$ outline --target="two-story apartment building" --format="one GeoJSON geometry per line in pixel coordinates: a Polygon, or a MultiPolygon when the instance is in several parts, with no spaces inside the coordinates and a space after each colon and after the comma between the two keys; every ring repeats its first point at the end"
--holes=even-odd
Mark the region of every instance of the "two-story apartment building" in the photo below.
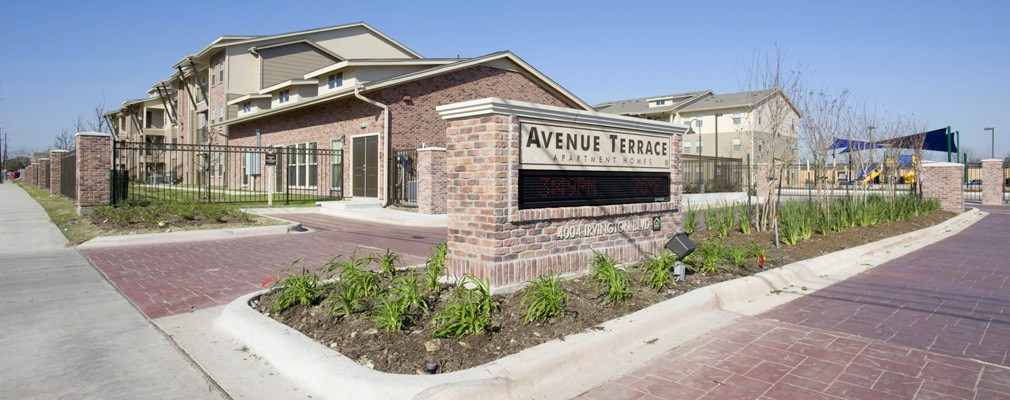
{"type": "Polygon", "coordinates": [[[724,94],[716,94],[710,90],[602,103],[595,106],[598,111],[672,122],[688,125],[691,129],[684,138],[683,153],[699,156],[731,158],[756,162],[772,157],[777,157],[782,160],[797,161],[798,123],[801,114],[780,89],[765,90],[724,94]]]}

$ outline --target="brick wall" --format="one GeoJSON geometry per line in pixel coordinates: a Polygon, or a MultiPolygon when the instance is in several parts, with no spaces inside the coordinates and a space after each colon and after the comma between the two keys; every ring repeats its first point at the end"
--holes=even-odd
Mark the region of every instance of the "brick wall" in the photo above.
{"type": "Polygon", "coordinates": [[[50,177],[50,195],[60,195],[62,159],[66,152],[65,150],[50,150],[50,170],[51,168],[50,177]]]}
{"type": "Polygon", "coordinates": [[[1004,201],[1003,196],[1004,172],[1003,171],[1003,160],[999,159],[982,160],[982,204],[987,205],[1002,205],[1004,201]]]}
{"type": "Polygon", "coordinates": [[[446,173],[447,183],[448,246],[447,269],[453,275],[475,274],[478,278],[490,280],[492,286],[499,287],[520,283],[547,274],[576,272],[584,269],[594,250],[610,255],[620,261],[636,261],[651,253],[659,253],[669,238],[679,232],[683,232],[681,206],[680,135],[671,136],[671,197],[670,202],[577,207],[566,207],[518,210],[518,192],[519,123],[515,116],[491,115],[452,121],[447,131],[446,173]],[[661,230],[652,230],[652,221],[656,216],[661,220],[661,230]],[[592,233],[574,234],[579,228],[592,233]]]}
{"type": "MultiPolygon", "coordinates": [[[[422,144],[428,147],[444,147],[446,143],[445,133],[448,125],[435,110],[435,106],[489,97],[506,97],[511,99],[565,107],[573,107],[521,73],[483,66],[469,68],[392,87],[365,96],[390,106],[391,119],[391,146],[393,150],[420,149],[422,144]],[[411,102],[403,102],[404,95],[410,95],[411,102]]],[[[255,129],[260,128],[262,144],[279,145],[317,141],[318,148],[327,149],[333,139],[344,138],[344,197],[352,197],[351,136],[379,132],[379,159],[385,159],[385,144],[382,135],[384,123],[383,110],[355,98],[347,98],[323,103],[229,126],[229,145],[251,146],[255,144],[255,129]]],[[[382,198],[386,187],[381,179],[386,162],[380,162],[379,167],[379,193],[382,198]]],[[[239,169],[232,168],[233,174],[229,182],[241,182],[239,169]]]]}
{"type": "Polygon", "coordinates": [[[960,213],[964,211],[964,195],[962,185],[964,164],[954,163],[930,163],[921,165],[922,176],[921,181],[923,198],[938,198],[941,202],[941,210],[950,211],[956,213],[960,213]]]}
{"type": "Polygon", "coordinates": [[[110,200],[110,168],[112,164],[112,139],[111,134],[91,132],[76,133],[76,154],[77,202],[79,213],[86,213],[93,207],[101,205],[108,205],[110,200]]]}
{"type": "Polygon", "coordinates": [[[422,214],[444,214],[446,206],[446,149],[439,147],[430,147],[417,150],[417,180],[418,212],[422,214]]]}

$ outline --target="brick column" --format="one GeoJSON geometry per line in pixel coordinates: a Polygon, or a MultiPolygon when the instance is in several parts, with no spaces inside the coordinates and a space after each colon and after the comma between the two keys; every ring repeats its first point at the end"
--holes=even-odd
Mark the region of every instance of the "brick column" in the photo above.
{"type": "Polygon", "coordinates": [[[51,186],[47,176],[50,168],[50,163],[48,158],[39,158],[39,165],[40,166],[39,173],[39,187],[47,189],[51,186]]]}
{"type": "Polygon", "coordinates": [[[108,205],[110,200],[110,171],[112,164],[112,137],[109,133],[87,132],[76,133],[76,154],[77,202],[79,214],[87,214],[91,208],[101,205],[108,205]]]}
{"type": "Polygon", "coordinates": [[[999,159],[987,159],[982,161],[982,172],[981,176],[982,186],[982,205],[1003,205],[1003,186],[1004,182],[1003,165],[1003,160],[999,159]]]}
{"type": "Polygon", "coordinates": [[[921,165],[922,176],[921,181],[923,198],[938,198],[941,202],[941,210],[959,213],[964,212],[964,201],[963,182],[964,164],[954,163],[938,162],[940,163],[925,163],[921,165]]]}
{"type": "Polygon", "coordinates": [[[34,164],[34,160],[32,160],[33,165],[32,163],[27,167],[26,168],[26,172],[25,170],[26,177],[25,181],[34,185],[38,184],[37,183],[35,177],[36,179],[35,170],[36,172],[36,167],[34,164]]]}
{"type": "Polygon", "coordinates": [[[50,150],[50,171],[51,169],[50,178],[50,195],[61,195],[61,180],[62,158],[66,154],[66,150],[50,150]]]}
{"type": "Polygon", "coordinates": [[[422,214],[446,214],[446,149],[439,147],[418,148],[417,162],[418,184],[417,190],[418,212],[422,214]]]}

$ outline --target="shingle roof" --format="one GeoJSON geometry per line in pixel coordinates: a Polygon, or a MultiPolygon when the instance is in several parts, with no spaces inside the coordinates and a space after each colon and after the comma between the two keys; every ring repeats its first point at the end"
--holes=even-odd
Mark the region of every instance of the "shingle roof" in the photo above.
{"type": "Polygon", "coordinates": [[[723,94],[706,97],[683,108],[679,111],[689,111],[748,106],[752,105],[764,99],[774,93],[777,89],[767,89],[765,90],[723,94]]]}
{"type": "Polygon", "coordinates": [[[656,113],[665,112],[676,110],[693,100],[697,100],[701,96],[711,95],[712,91],[708,90],[655,96],[624,100],[605,102],[592,106],[598,111],[608,113],[625,115],[636,114],[656,113]],[[657,99],[667,99],[667,104],[662,106],[654,107],[649,107],[649,100],[655,100],[657,99]]]}

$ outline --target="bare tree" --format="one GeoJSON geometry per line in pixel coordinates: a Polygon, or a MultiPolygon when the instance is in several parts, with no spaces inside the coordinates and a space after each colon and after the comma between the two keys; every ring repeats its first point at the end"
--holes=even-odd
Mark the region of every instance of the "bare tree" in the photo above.
{"type": "Polygon", "coordinates": [[[108,133],[109,129],[109,121],[103,116],[106,112],[105,100],[104,96],[97,100],[92,109],[93,113],[92,118],[94,119],[88,121],[88,128],[90,131],[108,133]]]}
{"type": "Polygon", "coordinates": [[[813,170],[817,173],[813,177],[818,199],[826,208],[829,204],[830,192],[826,191],[829,182],[827,174],[829,162],[830,146],[847,121],[848,104],[850,92],[846,89],[835,92],[823,89],[808,92],[799,102],[803,117],[800,123],[800,139],[807,151],[812,156],[813,170]]]}
{"type": "Polygon", "coordinates": [[[74,134],[64,128],[62,129],[60,134],[55,137],[52,146],[53,149],[64,150],[70,151],[75,149],[76,143],[76,138],[74,134]]]}
{"type": "MultiPolygon", "coordinates": [[[[781,186],[782,179],[788,167],[797,161],[798,135],[795,109],[793,103],[802,97],[806,85],[804,73],[807,67],[802,64],[787,66],[785,52],[776,46],[774,54],[756,52],[748,69],[744,85],[746,91],[774,90],[773,95],[768,97],[760,104],[755,105],[758,115],[758,121],[751,121],[756,138],[751,139],[762,143],[762,151],[755,151],[755,144],[751,142],[752,158],[757,165],[767,165],[768,175],[756,174],[752,176],[752,182],[766,181],[771,185],[781,186]]],[[[777,214],[779,191],[775,190],[758,205],[756,226],[759,231],[768,229],[773,215],[777,214]]]]}

